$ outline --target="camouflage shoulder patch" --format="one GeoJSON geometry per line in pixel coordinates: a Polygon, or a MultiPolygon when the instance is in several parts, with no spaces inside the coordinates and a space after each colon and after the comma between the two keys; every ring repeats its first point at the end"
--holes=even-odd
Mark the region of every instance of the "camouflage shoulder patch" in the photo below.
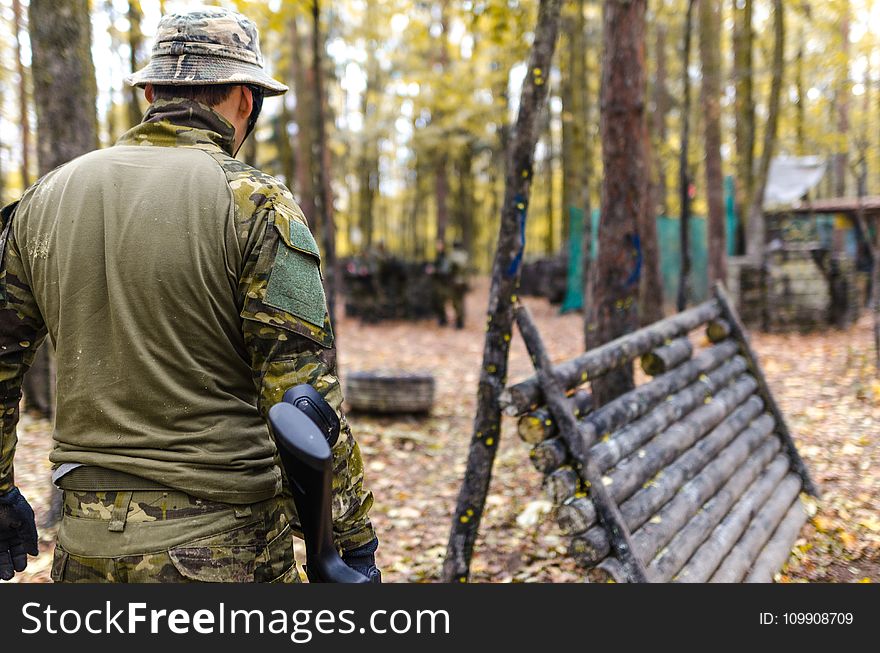
{"type": "Polygon", "coordinates": [[[333,339],[320,270],[320,256],[317,244],[308,227],[306,219],[287,188],[275,178],[220,152],[210,152],[224,170],[232,192],[239,232],[249,231],[256,219],[267,219],[274,228],[267,229],[256,268],[251,276],[241,317],[284,329],[306,337],[326,348],[332,347],[333,339]]]}
{"type": "Polygon", "coordinates": [[[265,303],[290,313],[318,327],[322,327],[327,314],[326,301],[320,271],[320,261],[314,239],[306,226],[296,221],[290,221],[289,232],[285,234],[285,225],[276,225],[282,240],[278,247],[266,290],[265,303]]]}

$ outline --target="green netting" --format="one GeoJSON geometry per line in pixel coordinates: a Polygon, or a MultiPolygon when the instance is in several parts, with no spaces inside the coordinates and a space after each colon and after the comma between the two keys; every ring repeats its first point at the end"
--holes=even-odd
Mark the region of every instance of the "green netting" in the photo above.
{"type": "MultiPolygon", "coordinates": [[[[679,219],[665,216],[657,217],[657,226],[661,268],[665,298],[667,302],[674,302],[678,289],[680,269],[680,232],[679,219]]],[[[580,245],[580,234],[582,233],[583,213],[580,209],[571,208],[570,213],[569,258],[566,294],[560,311],[581,310],[583,301],[582,284],[582,270],[580,245]]],[[[701,216],[692,216],[690,222],[690,240],[691,262],[690,289],[689,302],[698,302],[708,298],[706,220],[701,216]]],[[[599,213],[598,209],[592,212],[592,260],[595,261],[598,253],[598,237],[599,213]]]]}

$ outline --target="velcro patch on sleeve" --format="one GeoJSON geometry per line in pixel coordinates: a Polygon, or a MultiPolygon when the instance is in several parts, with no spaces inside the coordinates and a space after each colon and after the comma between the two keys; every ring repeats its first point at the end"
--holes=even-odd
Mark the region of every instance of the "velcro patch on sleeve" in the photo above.
{"type": "MultiPolygon", "coordinates": [[[[325,295],[320,270],[320,260],[316,243],[307,226],[292,219],[289,223],[289,233],[282,234],[282,240],[279,244],[266,289],[265,303],[269,305],[287,312],[318,327],[323,327],[327,311],[325,295]]],[[[283,223],[275,225],[279,230],[284,229],[283,223]]]]}

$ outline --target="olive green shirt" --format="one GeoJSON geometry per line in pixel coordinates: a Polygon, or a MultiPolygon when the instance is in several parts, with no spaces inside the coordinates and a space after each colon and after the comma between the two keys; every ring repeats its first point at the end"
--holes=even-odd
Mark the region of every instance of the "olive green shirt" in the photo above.
{"type": "Polygon", "coordinates": [[[359,452],[341,410],[342,396],[334,368],[333,339],[321,282],[319,252],[302,214],[286,188],[275,179],[231,157],[232,125],[203,105],[184,100],[154,103],[141,124],[124,135],[114,147],[89,153],[53,171],[28,190],[17,207],[4,212],[7,239],[0,274],[0,291],[6,303],[0,311],[0,394],[4,409],[0,451],[0,492],[11,487],[20,378],[44,332],[54,345],[57,367],[57,403],[53,463],[84,463],[135,474],[200,497],[234,503],[251,503],[275,496],[281,489],[281,477],[264,415],[289,386],[312,382],[343,418],[343,432],[334,450],[334,521],[343,549],[358,546],[374,537],[367,514],[373,498],[363,487],[363,469],[359,452]]]}

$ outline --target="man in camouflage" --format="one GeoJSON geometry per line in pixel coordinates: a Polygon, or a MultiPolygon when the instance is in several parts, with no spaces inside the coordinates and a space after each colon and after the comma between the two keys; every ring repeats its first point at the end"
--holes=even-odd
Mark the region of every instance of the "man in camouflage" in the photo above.
{"type": "Polygon", "coordinates": [[[123,135],[114,147],[85,155],[49,173],[2,213],[0,276],[0,578],[9,579],[37,552],[32,510],[14,484],[13,467],[21,378],[47,334],[56,350],[58,400],[52,457],[56,482],[64,491],[64,508],[51,578],[68,582],[299,581],[291,540],[298,525],[276,461],[276,449],[264,418],[291,386],[310,382],[339,415],[343,426],[334,450],[333,516],[336,541],[347,564],[377,581],[374,553],[378,543],[368,516],[373,497],[364,489],[361,456],[340,408],[343,396],[335,370],[333,336],[322,286],[319,252],[302,212],[281,182],[233,158],[254,125],[264,95],[280,95],[288,89],[264,73],[255,24],[240,14],[214,8],[162,17],[150,64],[127,81],[144,88],[150,105],[142,123],[123,135]]]}

